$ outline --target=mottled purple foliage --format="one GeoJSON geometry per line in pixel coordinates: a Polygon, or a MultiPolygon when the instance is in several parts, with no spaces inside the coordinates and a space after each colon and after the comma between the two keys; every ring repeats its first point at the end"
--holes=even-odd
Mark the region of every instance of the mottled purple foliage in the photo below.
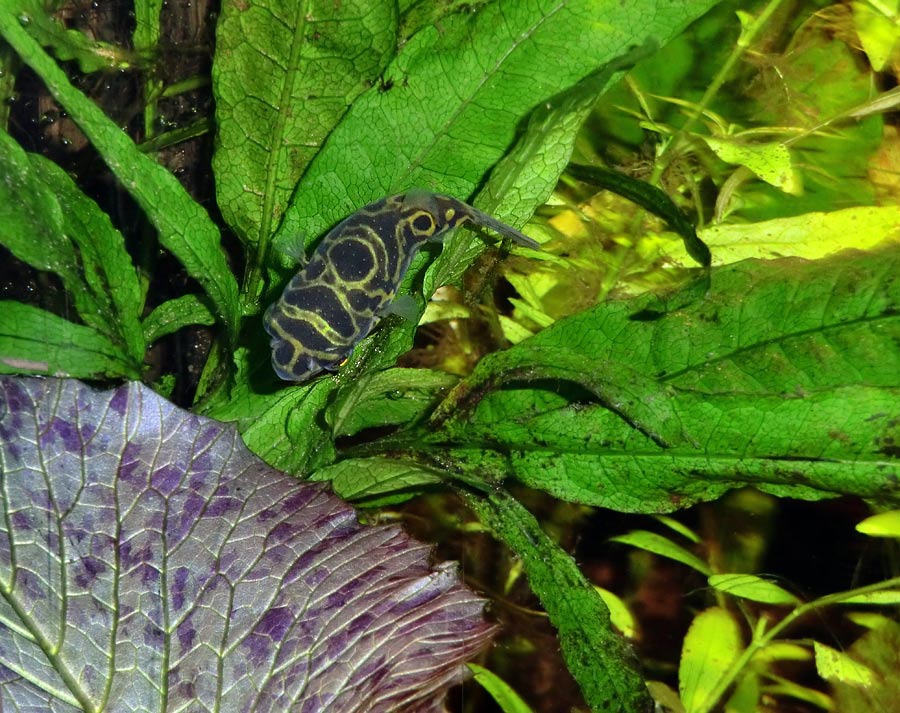
{"type": "Polygon", "coordinates": [[[67,711],[104,706],[106,710],[349,711],[438,710],[446,687],[464,675],[463,662],[487,642],[491,629],[482,616],[483,602],[462,586],[453,566],[429,567],[429,550],[394,528],[363,528],[350,508],[318,485],[303,484],[267,467],[246,450],[233,428],[181,411],[137,383],[108,392],[96,392],[75,381],[0,377],[0,585],[9,591],[0,601],[0,709],[67,711]]]}

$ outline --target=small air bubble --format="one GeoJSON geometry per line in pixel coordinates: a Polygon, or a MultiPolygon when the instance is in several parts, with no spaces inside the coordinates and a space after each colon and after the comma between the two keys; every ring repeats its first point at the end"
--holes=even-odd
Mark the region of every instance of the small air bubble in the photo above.
{"type": "Polygon", "coordinates": [[[55,123],[59,118],[59,112],[54,110],[48,110],[40,117],[39,122],[39,126],[44,127],[49,126],[55,123]]]}
{"type": "Polygon", "coordinates": [[[30,24],[32,18],[26,13],[19,14],[17,19],[22,26],[26,26],[30,24]]]}

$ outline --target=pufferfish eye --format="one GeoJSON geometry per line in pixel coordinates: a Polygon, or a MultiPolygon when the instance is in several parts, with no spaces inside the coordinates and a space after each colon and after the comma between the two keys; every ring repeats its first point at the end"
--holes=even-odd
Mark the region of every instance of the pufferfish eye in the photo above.
{"type": "Polygon", "coordinates": [[[427,236],[433,234],[435,227],[435,218],[430,214],[424,211],[420,211],[412,217],[410,222],[414,232],[418,235],[423,235],[427,236]]]}

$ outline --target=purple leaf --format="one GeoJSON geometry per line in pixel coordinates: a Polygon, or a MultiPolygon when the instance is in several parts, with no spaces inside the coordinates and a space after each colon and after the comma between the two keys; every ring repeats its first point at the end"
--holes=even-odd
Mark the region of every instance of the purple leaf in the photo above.
{"type": "Polygon", "coordinates": [[[492,628],[482,616],[483,601],[460,584],[453,564],[429,567],[429,547],[412,541],[397,527],[361,527],[351,509],[320,486],[301,483],[266,466],[246,449],[234,428],[182,411],[138,383],[99,393],[71,380],[0,377],[0,710],[87,710],[358,711],[439,710],[447,687],[464,676],[463,662],[488,642],[492,628]]]}

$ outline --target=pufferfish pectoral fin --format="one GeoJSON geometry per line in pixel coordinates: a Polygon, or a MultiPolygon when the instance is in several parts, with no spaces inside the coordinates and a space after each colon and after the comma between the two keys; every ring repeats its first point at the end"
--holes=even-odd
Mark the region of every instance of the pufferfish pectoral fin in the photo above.
{"type": "Polygon", "coordinates": [[[397,296],[385,306],[383,314],[394,314],[410,322],[418,322],[420,310],[419,305],[415,298],[410,295],[406,294],[397,296]]]}

